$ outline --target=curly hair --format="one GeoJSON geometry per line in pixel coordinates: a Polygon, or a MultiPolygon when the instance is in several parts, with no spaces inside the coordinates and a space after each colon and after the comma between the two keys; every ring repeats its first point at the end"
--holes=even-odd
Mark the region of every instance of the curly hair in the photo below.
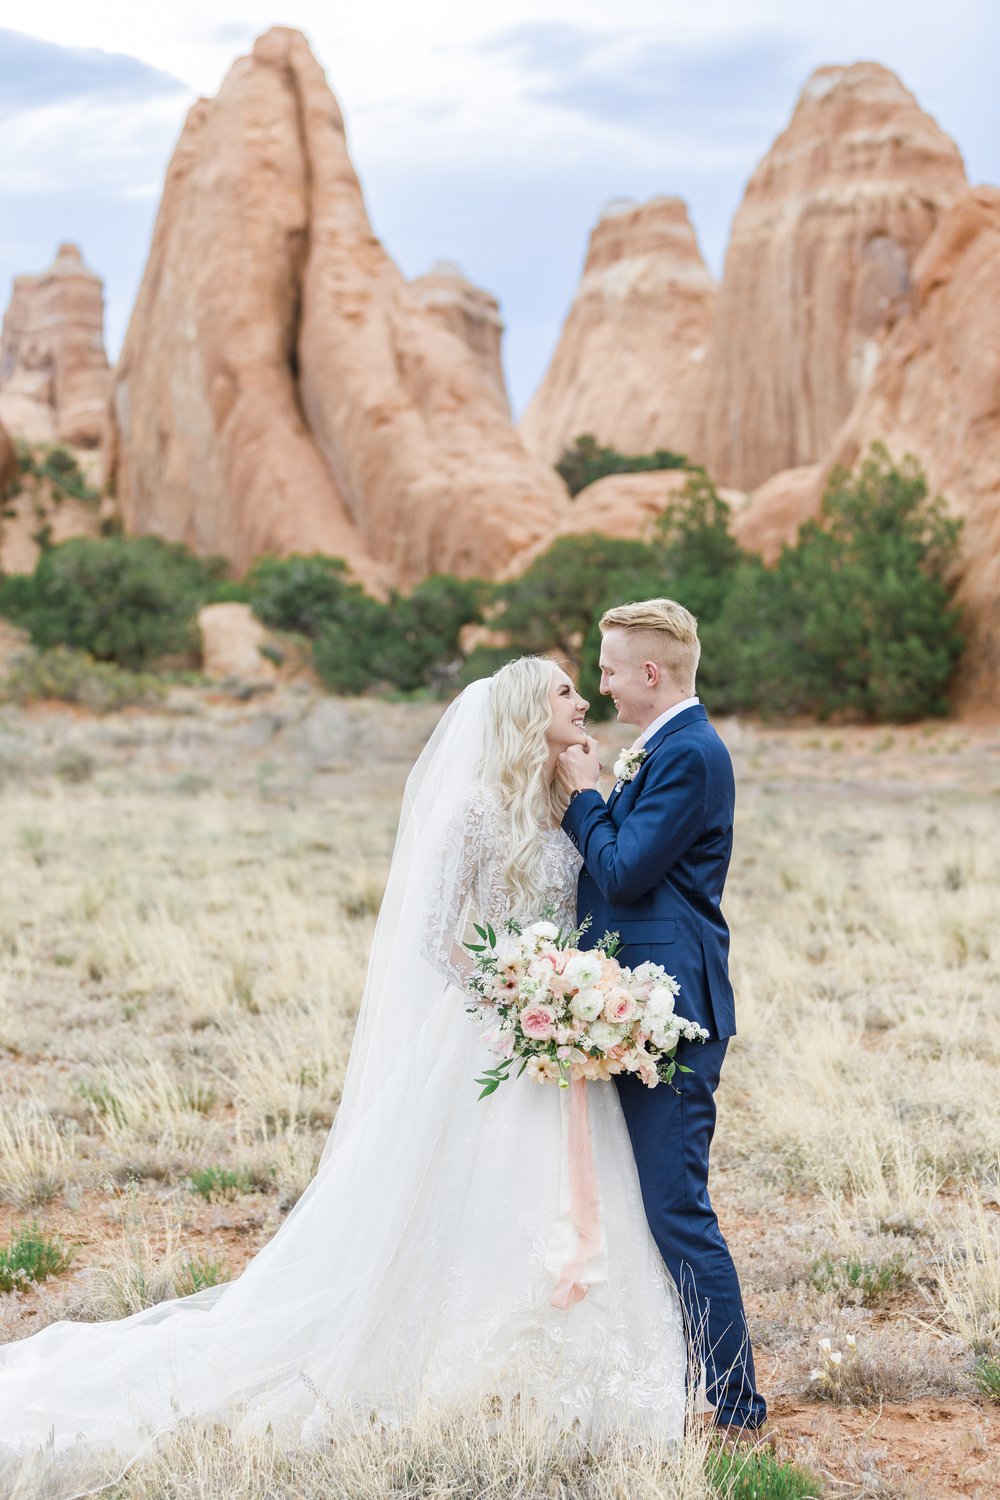
{"type": "Polygon", "coordinates": [[[507,664],[492,676],[491,710],[481,772],[483,780],[498,789],[507,822],[509,849],[503,878],[521,910],[540,912],[548,894],[537,882],[544,832],[560,824],[568,799],[564,789],[546,781],[545,771],[550,753],[546,735],[552,716],[549,694],[555,663],[538,657],[526,655],[507,664]]]}

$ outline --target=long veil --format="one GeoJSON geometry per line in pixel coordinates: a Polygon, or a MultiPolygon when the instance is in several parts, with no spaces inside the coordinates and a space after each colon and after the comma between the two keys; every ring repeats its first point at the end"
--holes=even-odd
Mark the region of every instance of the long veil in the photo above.
{"type": "Polygon", "coordinates": [[[105,1323],[57,1322],[30,1337],[0,1347],[0,1478],[27,1460],[56,1500],[87,1494],[115,1479],[165,1431],[187,1417],[209,1418],[240,1432],[270,1429],[300,1439],[339,1403],[371,1399],[394,1382],[402,1389],[419,1360],[419,1338],[381,1336],[420,1248],[434,1233],[429,1206],[449,1190],[434,1168],[444,1141],[471,1121],[466,1059],[470,1031],[448,960],[466,920],[456,895],[466,851],[453,829],[477,781],[489,716],[490,680],[468,686],[443,715],[407,780],[387,888],[376,927],[356,1033],[337,1116],[312,1181],[283,1224],[236,1280],[105,1323]],[[372,1347],[380,1349],[383,1368],[372,1369],[372,1347]]]}

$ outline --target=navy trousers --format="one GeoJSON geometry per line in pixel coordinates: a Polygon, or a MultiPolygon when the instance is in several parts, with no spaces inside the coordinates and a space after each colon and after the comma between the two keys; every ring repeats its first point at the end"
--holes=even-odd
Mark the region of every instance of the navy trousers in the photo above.
{"type": "Polygon", "coordinates": [[[692,1354],[706,1372],[707,1396],[716,1408],[715,1422],[757,1428],[766,1420],[766,1405],[756,1389],[753,1359],[737,1272],[710,1201],[708,1189],[709,1152],[716,1119],[715,1093],[728,1044],[726,1039],[702,1043],[681,1041],[676,1057],[694,1072],[674,1075],[679,1094],[664,1083],[650,1090],[633,1075],[620,1075],[615,1079],[638,1170],[646,1215],[653,1237],[679,1292],[692,1354]]]}

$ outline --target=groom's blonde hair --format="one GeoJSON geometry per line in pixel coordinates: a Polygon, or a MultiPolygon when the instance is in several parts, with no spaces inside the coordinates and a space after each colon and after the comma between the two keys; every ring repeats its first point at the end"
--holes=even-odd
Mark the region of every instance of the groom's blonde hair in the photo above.
{"type": "Polygon", "coordinates": [[[695,617],[682,604],[667,598],[655,598],[614,607],[604,613],[599,622],[602,633],[615,627],[629,631],[628,643],[635,663],[653,661],[667,672],[678,689],[693,694],[701,650],[695,617]]]}

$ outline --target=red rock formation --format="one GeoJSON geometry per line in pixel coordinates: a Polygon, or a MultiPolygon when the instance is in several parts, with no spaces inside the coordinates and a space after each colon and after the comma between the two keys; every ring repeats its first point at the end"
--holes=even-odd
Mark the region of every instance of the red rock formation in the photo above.
{"type": "Polygon", "coordinates": [[[85,447],[98,447],[106,437],[108,392],[111,378],[103,341],[103,292],[101,279],[84,266],[77,246],[62,243],[51,268],[39,276],[16,276],[0,339],[0,410],[11,429],[30,441],[58,441],[85,447]]]}
{"type": "Polygon", "coordinates": [[[592,233],[582,279],[550,366],[520,423],[527,445],[553,463],[576,437],[587,432],[625,452],[641,453],[663,446],[683,453],[691,450],[704,397],[705,362],[715,306],[716,286],[702,259],[683,200],[660,196],[643,205],[613,204],[599,220],[592,233]]]}
{"type": "Polygon", "coordinates": [[[192,109],[169,170],[151,253],[116,377],[117,479],[125,525],[183,540],[202,552],[224,552],[239,570],[262,551],[320,550],[344,557],[368,582],[415,580],[433,571],[490,572],[549,528],[567,502],[558,478],[526,453],[479,358],[402,278],[371,229],[347,149],[342,118],[321,70],[300,33],[276,27],[230,70],[215,101],[202,100],[192,109]]]}
{"type": "Polygon", "coordinates": [[[709,358],[708,399],[704,428],[694,453],[718,482],[751,489],[778,471],[818,461],[872,375],[884,333],[910,305],[912,262],[945,209],[966,184],[960,153],[892,72],[874,63],[819,68],[805,85],[790,124],[755,171],[734,222],[709,358]]]}
{"type": "Polygon", "coordinates": [[[967,645],[956,685],[955,704],[964,713],[1000,712],[1000,188],[967,189],[950,207],[915,262],[910,309],[887,337],[872,381],[833,439],[820,464],[779,473],[761,486],[735,518],[734,530],[743,543],[772,559],[784,540],[793,540],[799,524],[819,511],[824,476],[837,464],[853,469],[875,440],[883,442],[895,459],[912,452],[926,470],[932,493],[942,493],[964,523],[957,574],[957,597],[963,608],[967,645]]]}
{"type": "Polygon", "coordinates": [[[482,370],[502,401],[504,412],[509,413],[509,403],[502,366],[501,349],[503,325],[498,302],[491,294],[469,281],[454,262],[440,261],[429,272],[410,281],[410,289],[419,296],[422,306],[465,342],[477,358],[482,370]]]}
{"type": "Polygon", "coordinates": [[[955,704],[962,712],[1000,714],[1000,188],[974,188],[962,193],[944,216],[914,265],[912,307],[886,341],[873,381],[833,441],[824,460],[824,473],[834,464],[853,466],[874,440],[882,440],[894,456],[912,451],[925,467],[932,492],[943,492],[954,513],[964,518],[956,599],[963,607],[967,643],[956,686],[955,704]]]}
{"type": "Polygon", "coordinates": [[[237,679],[245,683],[256,685],[271,684],[278,678],[277,664],[261,650],[271,642],[272,637],[248,604],[237,602],[223,602],[204,606],[198,613],[197,619],[201,640],[201,668],[204,675],[214,680],[237,679]]]}
{"type": "Polygon", "coordinates": [[[775,561],[784,543],[793,544],[803,521],[818,512],[824,476],[827,471],[821,463],[779,471],[745,499],[743,504],[734,508],[732,530],[738,541],[746,548],[760,553],[768,564],[775,561]]]}

